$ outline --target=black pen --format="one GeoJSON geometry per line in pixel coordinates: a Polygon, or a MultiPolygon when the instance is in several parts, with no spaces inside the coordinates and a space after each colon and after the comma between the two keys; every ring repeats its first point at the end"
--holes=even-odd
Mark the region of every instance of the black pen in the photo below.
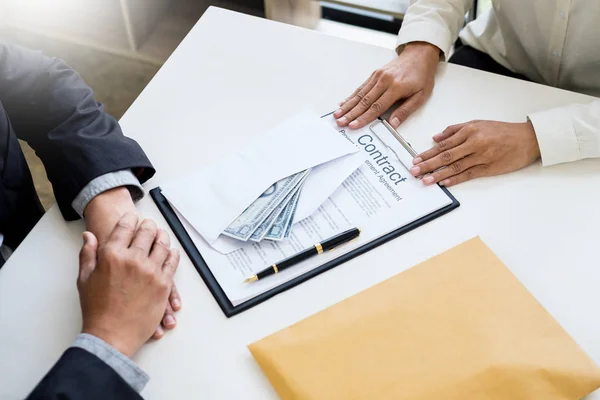
{"type": "Polygon", "coordinates": [[[276,274],[283,270],[299,263],[311,257],[333,249],[350,241],[357,238],[361,232],[359,228],[354,228],[334,236],[303,251],[274,264],[269,267],[246,279],[244,282],[247,283],[253,282],[271,275],[276,274]]]}

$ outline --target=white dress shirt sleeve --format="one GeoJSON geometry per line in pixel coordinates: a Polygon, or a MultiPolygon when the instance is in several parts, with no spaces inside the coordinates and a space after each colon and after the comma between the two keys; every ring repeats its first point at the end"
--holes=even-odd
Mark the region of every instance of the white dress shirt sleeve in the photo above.
{"type": "Polygon", "coordinates": [[[406,44],[417,41],[427,42],[436,46],[442,51],[441,55],[442,61],[447,59],[451,48],[458,37],[460,31],[464,25],[466,12],[469,11],[473,3],[473,0],[411,0],[411,5],[407,11],[398,36],[397,45],[397,53],[401,52],[406,44]]]}
{"type": "Polygon", "coordinates": [[[531,114],[529,118],[534,127],[541,153],[542,163],[546,166],[589,158],[600,157],[600,100],[587,104],[575,104],[531,114]]]}

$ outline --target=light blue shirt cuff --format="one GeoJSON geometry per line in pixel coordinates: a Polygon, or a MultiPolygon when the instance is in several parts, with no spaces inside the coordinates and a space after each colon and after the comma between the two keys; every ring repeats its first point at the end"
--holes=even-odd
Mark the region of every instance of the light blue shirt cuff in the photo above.
{"type": "Polygon", "coordinates": [[[102,340],[92,335],[83,333],[78,335],[72,347],[77,347],[85,350],[95,355],[112,368],[136,391],[140,393],[143,389],[149,380],[149,376],[130,359],[102,340]]]}
{"type": "Polygon", "coordinates": [[[83,213],[86,207],[91,200],[98,195],[106,191],[123,186],[127,187],[134,202],[139,201],[144,195],[143,189],[139,181],[130,170],[120,170],[122,171],[113,172],[102,175],[89,182],[78,194],[71,204],[74,210],[83,218],[83,213]]]}

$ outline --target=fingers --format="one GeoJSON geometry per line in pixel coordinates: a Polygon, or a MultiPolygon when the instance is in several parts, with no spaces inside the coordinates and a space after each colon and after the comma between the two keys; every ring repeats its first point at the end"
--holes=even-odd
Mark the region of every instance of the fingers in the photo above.
{"type": "Polygon", "coordinates": [[[98,241],[96,237],[93,233],[89,232],[83,232],[83,245],[81,250],[79,254],[79,282],[86,282],[91,274],[95,268],[97,260],[98,241]]]}
{"type": "Polygon", "coordinates": [[[126,213],[119,221],[111,233],[108,240],[107,244],[110,243],[113,245],[120,247],[129,247],[134,236],[136,229],[138,221],[138,216],[133,213],[126,213]]]}
{"type": "Polygon", "coordinates": [[[133,239],[131,243],[131,248],[140,250],[144,255],[148,255],[157,237],[158,232],[158,228],[155,222],[149,219],[144,219],[138,228],[133,239]]]}
{"type": "Polygon", "coordinates": [[[157,328],[153,337],[156,339],[160,339],[165,332],[165,330],[171,330],[176,327],[177,321],[175,316],[175,312],[181,309],[181,303],[179,299],[179,295],[176,287],[174,283],[173,284],[171,292],[163,318],[161,322],[161,328],[162,332],[157,328]]]}
{"type": "Polygon", "coordinates": [[[359,129],[374,121],[381,114],[391,106],[395,101],[395,96],[389,91],[387,91],[372,104],[365,112],[358,116],[355,120],[350,123],[349,127],[353,129],[359,129]]]}
{"type": "Polygon", "coordinates": [[[179,251],[176,249],[171,249],[167,258],[163,266],[164,279],[168,280],[172,284],[169,299],[167,302],[166,311],[162,321],[162,326],[166,329],[173,329],[177,323],[174,315],[174,308],[172,305],[176,298],[178,305],[177,309],[181,309],[181,305],[178,293],[173,282],[173,278],[178,266],[180,258],[179,251]]]}
{"type": "Polygon", "coordinates": [[[152,339],[157,340],[161,339],[164,336],[165,332],[161,324],[156,329],[152,337],[152,339]]]}
{"type": "Polygon", "coordinates": [[[173,283],[170,296],[169,297],[169,302],[171,306],[174,311],[178,311],[181,309],[182,305],[181,299],[177,288],[175,284],[176,283],[173,283]]]}
{"type": "Polygon", "coordinates": [[[458,131],[457,134],[448,135],[448,137],[443,140],[439,140],[436,145],[431,148],[420,154],[413,160],[413,164],[416,165],[421,163],[426,160],[430,159],[442,153],[460,145],[464,143],[468,136],[460,131],[458,131]]]}
{"type": "Polygon", "coordinates": [[[169,302],[167,302],[167,306],[162,320],[161,323],[164,329],[167,330],[171,330],[175,328],[176,324],[175,312],[174,311],[169,302]]]}
{"type": "Polygon", "coordinates": [[[150,255],[150,259],[158,266],[162,267],[167,258],[169,254],[170,244],[170,239],[169,235],[165,230],[159,229],[158,233],[155,238],[152,247],[150,255]]]}
{"type": "Polygon", "coordinates": [[[464,124],[459,124],[450,126],[445,129],[444,131],[433,136],[433,139],[436,143],[447,139],[453,135],[461,130],[468,123],[462,123],[464,124]]]}
{"type": "MultiPolygon", "coordinates": [[[[362,89],[370,83],[373,78],[374,73],[372,73],[367,80],[362,83],[352,94],[342,101],[339,105],[341,107],[351,99],[355,97],[362,89]]],[[[334,113],[334,117],[338,118],[344,114],[340,111],[342,110],[338,110],[334,113]]]]}
{"type": "Polygon", "coordinates": [[[442,167],[448,166],[473,153],[472,147],[467,143],[461,142],[459,138],[453,141],[454,137],[439,143],[431,149],[423,153],[412,161],[417,163],[409,170],[413,176],[420,176],[434,171],[442,167]]]}
{"type": "Polygon", "coordinates": [[[469,168],[458,174],[443,180],[440,185],[449,187],[473,179],[489,175],[488,174],[488,165],[477,165],[469,168]]]}
{"type": "Polygon", "coordinates": [[[180,259],[180,254],[178,249],[171,249],[167,258],[163,266],[163,272],[166,280],[172,281],[177,269],[180,259]]]}
{"type": "Polygon", "coordinates": [[[158,340],[163,337],[167,330],[171,330],[175,328],[177,323],[175,315],[175,311],[170,302],[168,301],[166,307],[164,314],[160,324],[156,329],[151,339],[158,340]]]}
{"type": "Polygon", "coordinates": [[[422,181],[426,185],[431,185],[440,182],[442,182],[447,179],[460,174],[478,165],[479,163],[475,155],[470,155],[452,163],[447,166],[424,177],[422,181]]]}
{"type": "Polygon", "coordinates": [[[451,186],[475,178],[488,175],[489,167],[489,160],[482,156],[482,150],[486,148],[479,140],[472,139],[477,131],[476,123],[481,121],[471,121],[466,123],[449,126],[442,132],[432,137],[437,144],[430,149],[417,156],[413,161],[414,167],[409,171],[415,176],[421,176],[427,174],[422,180],[425,185],[431,185],[437,183],[443,186],[451,186]]]}
{"type": "Polygon", "coordinates": [[[363,88],[360,92],[341,107],[342,112],[341,113],[343,116],[336,121],[339,127],[348,125],[353,129],[357,128],[357,124],[356,119],[372,107],[373,107],[374,111],[380,110],[377,116],[385,109],[381,109],[382,105],[380,102],[376,102],[387,89],[386,85],[373,79],[373,82],[363,88]]]}
{"type": "Polygon", "coordinates": [[[425,97],[419,94],[415,94],[404,101],[391,115],[389,121],[394,129],[398,128],[402,123],[424,103],[425,97]]]}
{"type": "Polygon", "coordinates": [[[341,104],[339,109],[334,112],[334,117],[338,118],[343,116],[358,104],[361,98],[365,96],[375,85],[378,81],[372,76],[347,99],[341,104]]]}

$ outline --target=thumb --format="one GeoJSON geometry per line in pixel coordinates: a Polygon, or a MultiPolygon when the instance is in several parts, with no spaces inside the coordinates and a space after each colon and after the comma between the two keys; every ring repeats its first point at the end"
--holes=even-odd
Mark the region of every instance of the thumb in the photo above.
{"type": "Polygon", "coordinates": [[[96,266],[97,261],[97,257],[98,241],[96,237],[93,233],[87,231],[83,233],[83,245],[81,250],[79,254],[79,282],[86,282],[96,266]]]}
{"type": "Polygon", "coordinates": [[[467,123],[463,123],[463,124],[452,125],[447,127],[444,131],[433,136],[433,140],[437,143],[438,143],[443,140],[445,140],[452,136],[462,129],[466,124],[467,123]]]}
{"type": "Polygon", "coordinates": [[[417,95],[413,95],[402,103],[391,115],[389,121],[393,128],[396,129],[412,114],[422,105],[424,101],[423,96],[417,95]]]}

